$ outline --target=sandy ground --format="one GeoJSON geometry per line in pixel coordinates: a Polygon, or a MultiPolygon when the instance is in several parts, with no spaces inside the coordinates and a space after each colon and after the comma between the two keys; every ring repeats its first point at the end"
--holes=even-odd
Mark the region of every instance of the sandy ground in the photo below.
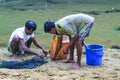
{"type": "MultiPolygon", "coordinates": [[[[73,64],[71,63],[62,63],[62,60],[54,61],[52,61],[49,57],[48,60],[49,63],[43,65],[34,69],[4,69],[6,68],[0,69],[0,80],[120,80],[120,50],[110,49],[105,49],[104,52],[104,56],[102,58],[102,65],[100,66],[91,66],[86,64],[86,61],[85,54],[82,55],[82,64],[81,68],[77,69],[69,69],[69,67],[73,64]]],[[[6,49],[7,48],[0,48],[0,60],[14,60],[7,55],[8,53],[6,49]]],[[[28,59],[34,56],[27,55],[20,58],[21,59],[28,59]]]]}

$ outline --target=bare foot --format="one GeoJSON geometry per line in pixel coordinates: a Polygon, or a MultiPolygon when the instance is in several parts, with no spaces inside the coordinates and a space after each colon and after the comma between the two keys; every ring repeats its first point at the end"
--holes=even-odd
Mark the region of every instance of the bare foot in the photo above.
{"type": "Polygon", "coordinates": [[[75,63],[71,66],[71,69],[77,69],[81,67],[81,64],[75,63]]]}
{"type": "Polygon", "coordinates": [[[74,63],[76,61],[67,59],[62,61],[64,62],[62,63],[74,63]]]}

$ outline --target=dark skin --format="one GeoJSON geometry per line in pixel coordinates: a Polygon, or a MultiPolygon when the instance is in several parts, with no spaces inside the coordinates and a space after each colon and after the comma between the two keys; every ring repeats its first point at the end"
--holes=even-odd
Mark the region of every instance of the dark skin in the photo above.
{"type": "MultiPolygon", "coordinates": [[[[47,52],[43,47],[43,46],[39,44],[35,38],[30,38],[30,40],[27,40],[31,42],[26,42],[25,44],[24,40],[18,37],[17,38],[13,38],[12,43],[11,41],[11,46],[13,54],[18,54],[18,52],[17,52],[19,48],[18,46],[20,45],[24,51],[24,52],[33,54],[39,56],[37,57],[42,57],[44,56],[39,53],[30,49],[30,46],[33,41],[33,43],[34,45],[42,50],[46,57],[47,53],[47,52]],[[28,43],[30,44],[27,44],[28,43]]],[[[28,30],[29,29],[25,28],[25,31],[27,35],[31,35],[34,31],[32,29],[28,30]]]]}
{"type": "MultiPolygon", "coordinates": [[[[66,53],[68,53],[69,48],[70,50],[70,56],[68,60],[65,62],[73,62],[74,60],[74,46],[76,46],[77,50],[77,61],[70,67],[73,69],[75,69],[80,68],[81,64],[81,60],[82,50],[82,41],[84,40],[77,41],[78,37],[78,34],[75,34],[73,38],[70,37],[70,41],[68,45],[64,50],[63,52],[66,53]]],[[[50,28],[52,29],[47,33],[53,34],[56,34],[57,31],[55,27],[54,28],[50,28]]]]}
{"type": "MultiPolygon", "coordinates": [[[[52,56],[52,60],[56,60],[56,57],[59,51],[62,46],[62,44],[63,36],[59,36],[61,37],[58,37],[57,47],[56,47],[54,55],[52,56]]],[[[74,55],[71,53],[74,53],[74,47],[76,46],[71,46],[69,50],[70,50],[70,58],[69,60],[71,60],[71,62],[74,62],[74,57],[71,57],[72,56],[74,55]]],[[[71,37],[69,35],[69,41],[71,41],[71,37]]],[[[63,52],[67,54],[68,54],[68,50],[67,52],[63,52]]],[[[66,61],[66,60],[65,59],[65,61],[66,61]]]]}

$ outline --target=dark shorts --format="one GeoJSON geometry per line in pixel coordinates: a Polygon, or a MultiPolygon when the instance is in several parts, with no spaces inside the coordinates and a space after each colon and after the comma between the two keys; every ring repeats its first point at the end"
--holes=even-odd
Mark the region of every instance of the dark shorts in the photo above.
{"type": "Polygon", "coordinates": [[[80,36],[79,35],[77,41],[84,40],[84,38],[89,36],[90,31],[94,23],[93,21],[85,30],[80,36]]]}

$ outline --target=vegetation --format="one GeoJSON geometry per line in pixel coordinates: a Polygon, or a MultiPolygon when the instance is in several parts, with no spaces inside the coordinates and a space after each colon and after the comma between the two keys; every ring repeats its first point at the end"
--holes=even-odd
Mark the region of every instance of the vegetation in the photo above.
{"type": "Polygon", "coordinates": [[[120,45],[120,41],[119,43],[120,37],[120,33],[119,35],[120,30],[115,30],[118,29],[119,29],[120,23],[119,25],[120,13],[119,11],[120,5],[119,6],[120,0],[5,0],[8,2],[1,2],[0,5],[0,43],[0,47],[6,47],[6,45],[13,30],[19,27],[25,26],[24,25],[25,21],[30,19],[35,21],[37,23],[38,27],[37,31],[36,32],[36,37],[38,41],[48,48],[49,48],[50,42],[52,38],[52,35],[44,33],[43,26],[44,22],[49,19],[53,20],[51,21],[56,21],[61,18],[67,15],[77,13],[85,13],[95,17],[95,23],[89,37],[85,39],[88,44],[91,43],[97,43],[102,44],[106,47],[110,47],[113,45],[120,45]],[[112,12],[105,13],[107,12],[105,11],[111,11],[112,9],[112,12]],[[118,11],[118,12],[113,10],[117,9],[118,11]]]}

